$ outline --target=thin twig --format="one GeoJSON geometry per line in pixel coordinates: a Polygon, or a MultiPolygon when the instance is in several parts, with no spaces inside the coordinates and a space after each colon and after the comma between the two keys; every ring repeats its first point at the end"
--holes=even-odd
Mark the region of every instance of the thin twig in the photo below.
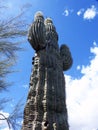
{"type": "Polygon", "coordinates": [[[9,130],[11,130],[11,127],[9,122],[7,118],[1,113],[0,114],[3,118],[0,118],[0,120],[6,120],[7,124],[8,124],[9,130]]]}

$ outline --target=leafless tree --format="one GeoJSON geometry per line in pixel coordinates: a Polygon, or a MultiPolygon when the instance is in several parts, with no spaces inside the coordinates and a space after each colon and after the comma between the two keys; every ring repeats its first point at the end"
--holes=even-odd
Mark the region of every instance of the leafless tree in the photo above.
{"type": "MultiPolygon", "coordinates": [[[[15,64],[16,54],[17,51],[21,50],[20,45],[20,43],[24,42],[23,38],[26,36],[27,32],[26,26],[27,24],[23,17],[24,13],[25,12],[23,12],[18,15],[17,16],[5,19],[0,19],[0,92],[4,91],[5,90],[8,88],[9,84],[6,80],[6,76],[11,73],[15,71],[13,69],[12,71],[12,66],[15,64]]],[[[8,124],[8,128],[11,129],[16,130],[19,124],[19,119],[22,118],[22,112],[20,110],[21,105],[20,100],[17,105],[15,107],[12,113],[7,117],[1,113],[0,114],[0,120],[6,120],[8,124]]],[[[8,102],[9,99],[1,98],[0,96],[0,110],[2,110],[4,106],[4,104],[8,102]]],[[[4,5],[0,5],[0,8],[1,10],[6,8],[6,6],[4,5]]],[[[0,2],[1,4],[1,0],[0,2]]]]}
{"type": "MultiPolygon", "coordinates": [[[[9,129],[9,130],[18,130],[21,127],[21,122],[22,120],[21,119],[23,118],[23,114],[21,109],[23,105],[23,103],[21,102],[21,100],[19,100],[19,102],[15,105],[13,110],[12,113],[9,114],[9,116],[6,116],[3,113],[0,113],[0,120],[5,121],[6,121],[9,129]]],[[[4,99],[5,100],[5,99],[4,99]]],[[[6,101],[5,102],[6,102],[6,101]]]]}

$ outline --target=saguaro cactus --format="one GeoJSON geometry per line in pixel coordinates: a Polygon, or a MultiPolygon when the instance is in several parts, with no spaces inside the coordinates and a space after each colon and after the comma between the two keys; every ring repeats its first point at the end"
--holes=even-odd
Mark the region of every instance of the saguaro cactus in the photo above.
{"type": "Polygon", "coordinates": [[[66,70],[70,68],[72,64],[72,59],[71,54],[67,45],[62,45],[59,50],[58,41],[58,34],[57,34],[55,26],[53,24],[52,19],[48,18],[44,20],[44,18],[41,12],[37,12],[35,16],[34,21],[31,26],[29,30],[28,39],[31,45],[34,49],[35,51],[35,55],[33,59],[33,69],[31,74],[30,83],[29,94],[28,92],[27,102],[24,111],[24,118],[22,128],[22,130],[69,130],[68,121],[67,111],[66,106],[66,100],[65,85],[65,81],[64,77],[63,70],[66,70]]]}

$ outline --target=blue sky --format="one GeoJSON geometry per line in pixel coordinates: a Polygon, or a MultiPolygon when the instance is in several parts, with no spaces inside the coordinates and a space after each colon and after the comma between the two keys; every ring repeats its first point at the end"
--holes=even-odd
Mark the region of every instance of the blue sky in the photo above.
{"type": "MultiPolygon", "coordinates": [[[[98,29],[97,31],[98,25],[98,1],[96,0],[81,0],[83,1],[75,0],[76,1],[70,0],[41,0],[43,1],[37,0],[21,0],[23,1],[17,0],[6,0],[5,4],[9,7],[7,12],[5,12],[5,16],[9,17],[11,16],[15,16],[21,12],[21,10],[22,10],[26,9],[26,5],[28,5],[27,11],[24,17],[28,22],[28,26],[32,23],[35,12],[39,10],[43,12],[45,19],[46,17],[50,17],[52,18],[59,36],[59,46],[64,43],[68,45],[70,48],[72,54],[73,60],[73,65],[71,69],[65,72],[64,71],[66,81],[67,103],[69,119],[70,130],[96,130],[97,127],[98,129],[98,121],[97,123],[98,117],[98,90],[97,86],[98,76],[98,67],[97,69],[98,63],[98,29]]],[[[12,101],[11,103],[4,112],[7,114],[11,111],[14,105],[20,98],[24,97],[24,100],[26,100],[28,89],[29,82],[31,71],[32,65],[31,67],[32,59],[33,55],[34,57],[34,51],[31,47],[27,40],[22,46],[25,50],[26,51],[18,52],[17,54],[18,60],[14,68],[20,72],[16,73],[15,73],[9,76],[8,79],[9,81],[13,81],[15,82],[13,86],[9,89],[9,92],[2,93],[2,96],[12,97],[12,101]]],[[[6,127],[5,129],[1,129],[3,130],[7,130],[6,127]]],[[[4,125],[5,124],[1,122],[1,124],[3,124],[4,125]]]]}

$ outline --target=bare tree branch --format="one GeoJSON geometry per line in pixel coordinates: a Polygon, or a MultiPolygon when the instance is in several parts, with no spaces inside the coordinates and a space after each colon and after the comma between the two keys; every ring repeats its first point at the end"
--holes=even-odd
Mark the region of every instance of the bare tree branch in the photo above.
{"type": "Polygon", "coordinates": [[[21,122],[18,122],[22,120],[23,116],[23,112],[21,111],[23,106],[22,99],[20,99],[18,103],[15,105],[13,110],[12,113],[11,112],[7,118],[4,114],[0,113],[0,115],[4,118],[0,118],[0,120],[6,120],[9,128],[9,130],[12,129],[10,130],[14,129],[12,130],[18,130],[21,126],[21,122]]]}
{"type": "Polygon", "coordinates": [[[10,100],[11,99],[3,98],[1,99],[0,100],[0,112],[4,107],[10,100]]]}
{"type": "Polygon", "coordinates": [[[8,120],[10,123],[13,130],[15,130],[20,129],[18,128],[22,125],[21,124],[19,121],[23,118],[23,112],[21,111],[23,106],[23,103],[21,102],[22,100],[23,99],[19,100],[19,101],[14,108],[14,109],[10,115],[9,114],[8,120]]]}
{"type": "Polygon", "coordinates": [[[0,118],[0,120],[6,120],[6,121],[8,125],[9,130],[11,129],[10,123],[6,117],[1,113],[0,114],[3,118],[0,118]]]}
{"type": "Polygon", "coordinates": [[[1,57],[0,62],[0,90],[3,90],[4,87],[4,91],[7,86],[8,88],[8,83],[4,82],[6,81],[4,80],[6,75],[13,72],[11,69],[11,68],[14,64],[16,57],[16,53],[15,55],[16,51],[17,51],[21,50],[20,43],[23,43],[24,42],[23,37],[25,37],[27,33],[27,29],[26,28],[27,24],[23,17],[24,12],[21,12],[20,14],[15,17],[10,18],[5,20],[6,19],[2,20],[0,18],[0,53],[1,57]]]}
{"type": "MultiPolygon", "coordinates": [[[[6,90],[9,85],[6,80],[6,76],[11,73],[15,71],[12,70],[12,66],[14,65],[16,57],[16,52],[20,50],[21,50],[20,43],[22,43],[24,42],[24,38],[27,34],[27,28],[26,28],[28,25],[24,19],[23,14],[24,16],[24,11],[15,17],[8,18],[6,19],[0,19],[0,92],[3,92],[1,91],[6,90]]],[[[19,129],[20,122],[19,124],[18,120],[19,122],[22,118],[21,106],[22,108],[23,104],[19,101],[16,105],[12,113],[7,117],[1,113],[0,114],[2,117],[0,120],[6,120],[8,125],[9,130],[11,129],[15,130],[19,129]]],[[[0,110],[2,110],[4,106],[4,104],[8,102],[6,99],[0,99],[0,110]]],[[[2,5],[1,2],[3,2],[3,0],[0,0],[0,13],[2,13],[4,11],[4,7],[5,9],[7,8],[6,5],[2,5]],[[2,10],[3,8],[3,11],[2,10]]],[[[26,8],[26,5],[25,6],[26,8]]]]}

